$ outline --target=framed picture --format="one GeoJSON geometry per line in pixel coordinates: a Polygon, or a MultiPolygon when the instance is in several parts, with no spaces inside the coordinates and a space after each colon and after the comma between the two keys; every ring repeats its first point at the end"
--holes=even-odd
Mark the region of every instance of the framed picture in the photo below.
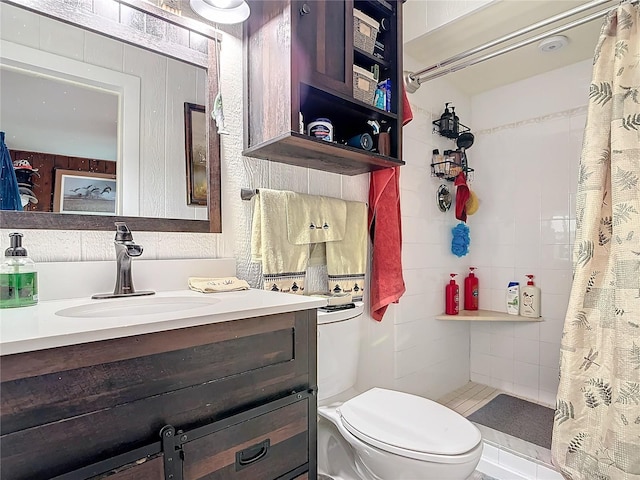
{"type": "Polygon", "coordinates": [[[63,213],[106,215],[116,215],[117,194],[116,187],[116,175],[93,172],[55,169],[54,196],[53,211],[63,213]]]}
{"type": "Polygon", "coordinates": [[[205,106],[185,102],[184,106],[185,118],[185,144],[187,179],[187,205],[207,205],[207,201],[208,197],[207,192],[208,185],[207,178],[207,146],[205,106]]]}

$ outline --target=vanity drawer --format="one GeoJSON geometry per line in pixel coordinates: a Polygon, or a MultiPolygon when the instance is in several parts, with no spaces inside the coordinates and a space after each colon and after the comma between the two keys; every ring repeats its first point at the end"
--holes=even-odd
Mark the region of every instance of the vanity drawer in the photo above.
{"type": "MultiPolygon", "coordinates": [[[[183,444],[183,480],[220,480],[224,479],[271,480],[284,476],[309,462],[309,402],[315,402],[315,396],[305,397],[300,400],[285,406],[276,405],[270,411],[268,406],[261,408],[262,412],[247,420],[223,427],[219,430],[183,444]]],[[[299,473],[292,476],[298,477],[299,473]]]]}
{"type": "MultiPolygon", "coordinates": [[[[249,372],[263,371],[266,377],[272,376],[268,372],[286,366],[291,370],[295,369],[297,336],[304,333],[296,325],[295,314],[289,313],[124,338],[3,357],[0,394],[3,409],[0,413],[0,431],[3,435],[57,421],[140,401],[144,399],[215,381],[219,382],[249,372]]],[[[178,421],[167,418],[167,423],[178,421]]]]}

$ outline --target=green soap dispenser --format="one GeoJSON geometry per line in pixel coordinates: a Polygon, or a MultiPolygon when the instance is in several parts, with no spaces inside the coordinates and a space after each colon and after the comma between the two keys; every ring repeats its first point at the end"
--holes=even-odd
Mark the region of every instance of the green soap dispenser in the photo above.
{"type": "Polygon", "coordinates": [[[22,239],[23,235],[20,233],[9,233],[11,246],[5,250],[5,256],[4,260],[0,266],[0,308],[8,308],[29,306],[37,304],[38,300],[38,288],[37,275],[35,264],[27,255],[27,251],[22,245],[22,239]]]}

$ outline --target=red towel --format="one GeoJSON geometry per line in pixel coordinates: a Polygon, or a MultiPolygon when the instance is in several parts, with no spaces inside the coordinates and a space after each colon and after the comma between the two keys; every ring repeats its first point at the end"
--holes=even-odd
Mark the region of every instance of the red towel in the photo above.
{"type": "Polygon", "coordinates": [[[457,188],[456,193],[456,211],[455,215],[457,219],[466,222],[467,219],[466,204],[470,196],[470,192],[467,184],[466,179],[464,172],[460,172],[455,179],[454,184],[457,188]]]}
{"type": "Polygon", "coordinates": [[[405,88],[403,86],[403,126],[410,122],[413,118],[413,115],[411,107],[408,98],[405,88]]]}
{"type": "Polygon", "coordinates": [[[396,303],[406,290],[403,278],[401,255],[402,238],[401,233],[400,193],[399,186],[400,166],[372,172],[370,181],[369,202],[369,229],[372,240],[373,248],[372,268],[370,292],[371,314],[375,320],[381,321],[390,303],[396,303]]]}

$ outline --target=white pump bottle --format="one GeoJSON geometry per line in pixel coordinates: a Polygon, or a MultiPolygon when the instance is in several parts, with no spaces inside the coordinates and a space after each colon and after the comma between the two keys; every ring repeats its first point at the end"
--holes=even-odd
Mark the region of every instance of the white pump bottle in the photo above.
{"type": "Polygon", "coordinates": [[[528,279],[526,286],[522,287],[520,295],[520,315],[528,317],[536,318],[540,317],[541,293],[540,288],[534,285],[533,280],[534,276],[530,274],[526,275],[528,279]]]}

